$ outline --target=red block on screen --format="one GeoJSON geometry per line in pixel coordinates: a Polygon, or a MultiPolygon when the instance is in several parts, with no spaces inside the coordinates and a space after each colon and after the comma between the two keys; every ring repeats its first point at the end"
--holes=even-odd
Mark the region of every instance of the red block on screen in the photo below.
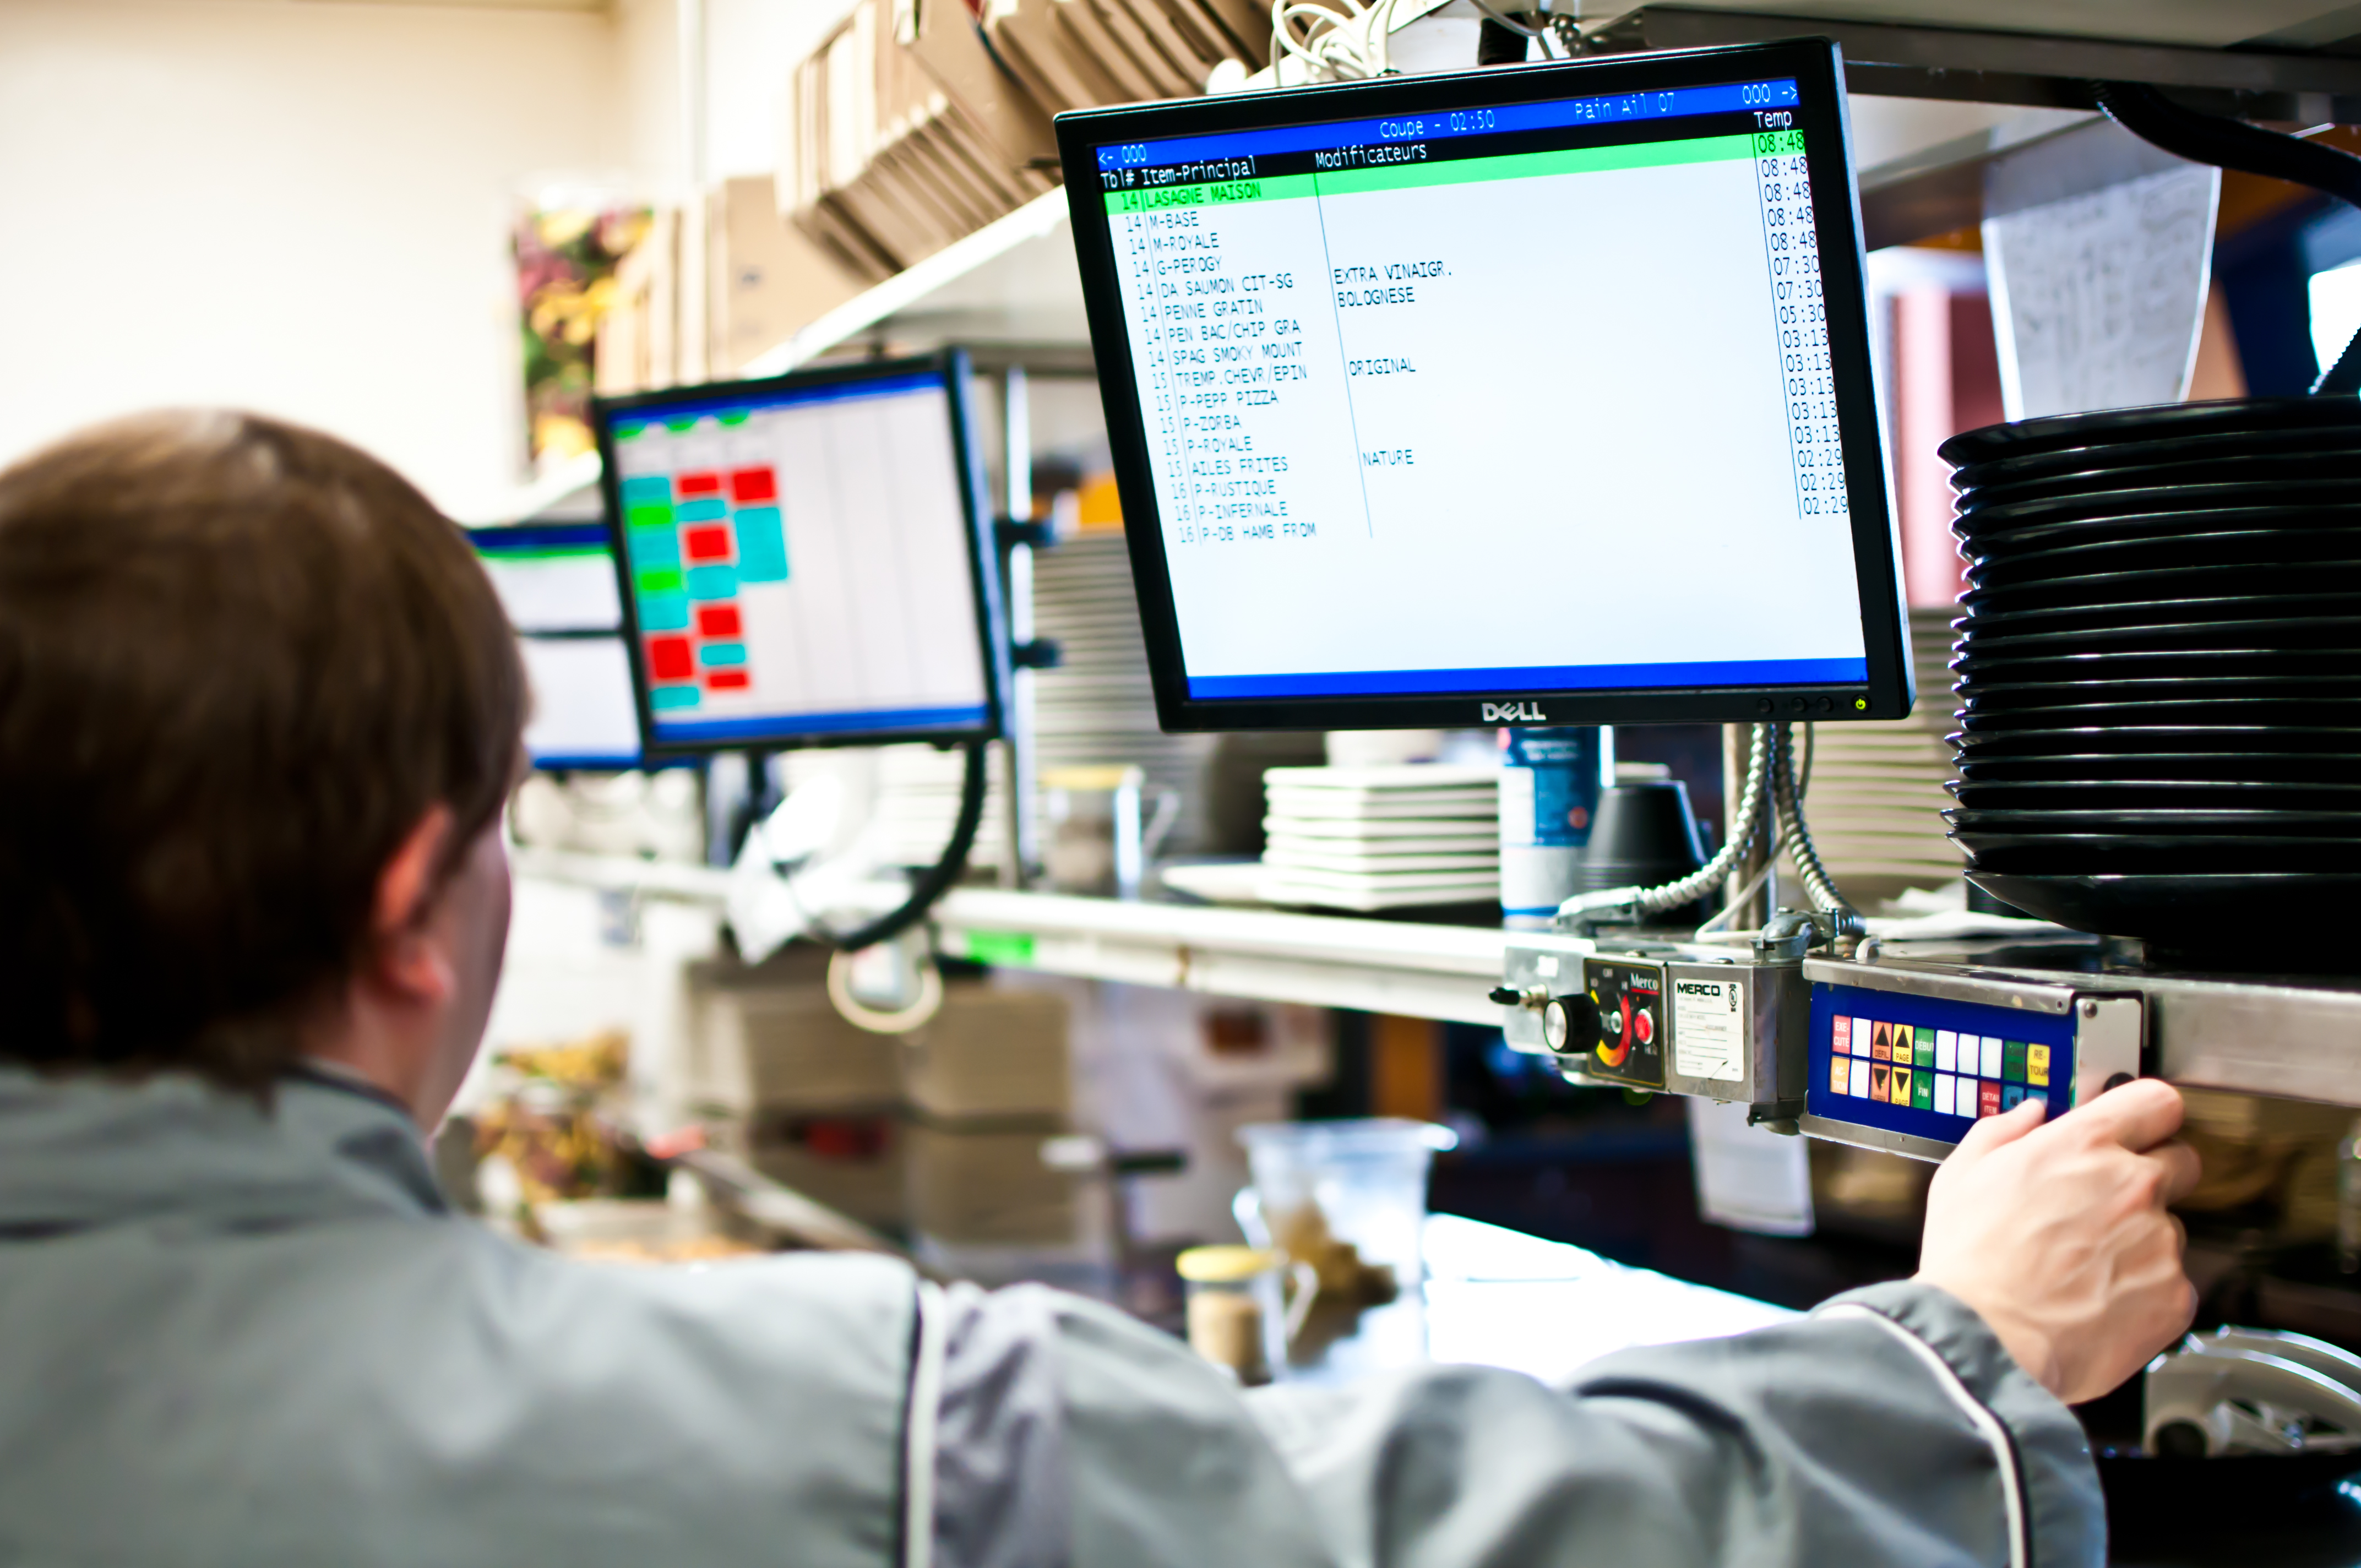
{"type": "Polygon", "coordinates": [[[750,684],[749,674],[741,669],[719,669],[707,672],[703,680],[708,690],[716,691],[747,689],[750,684]]]}
{"type": "Polygon", "coordinates": [[[777,498],[774,470],[767,466],[735,470],[729,477],[731,498],[736,504],[744,505],[774,501],[777,498]]]}
{"type": "Polygon", "coordinates": [[[696,611],[698,634],[708,639],[733,640],[742,637],[742,623],[738,606],[730,603],[700,605],[696,611]]]}
{"type": "Polygon", "coordinates": [[[665,635],[647,639],[647,652],[650,669],[653,678],[662,681],[675,681],[691,679],[695,673],[690,641],[685,635],[665,635]]]}
{"type": "Polygon", "coordinates": [[[675,481],[676,498],[718,497],[722,493],[722,475],[713,472],[678,475],[675,481]]]}
{"type": "Polygon", "coordinates": [[[1981,1080],[1977,1113],[1980,1117],[1988,1117],[2000,1113],[2001,1084],[1994,1080],[1981,1080]]]}
{"type": "Polygon", "coordinates": [[[730,556],[730,542],[728,527],[719,524],[685,527],[682,531],[683,553],[691,563],[726,562],[730,556]]]}

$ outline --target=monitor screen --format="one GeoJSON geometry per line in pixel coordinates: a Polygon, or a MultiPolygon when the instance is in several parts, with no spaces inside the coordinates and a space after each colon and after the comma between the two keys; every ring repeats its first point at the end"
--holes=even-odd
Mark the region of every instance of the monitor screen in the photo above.
{"type": "Polygon", "coordinates": [[[1059,122],[1080,259],[1162,721],[1171,729],[1896,717],[1911,703],[1894,546],[1873,392],[1842,92],[1832,45],[1800,43],[1385,81],[1066,115],[1059,122]]]}
{"type": "Polygon", "coordinates": [[[533,701],[523,741],[533,766],[547,770],[628,770],[642,766],[642,751],[611,547],[606,526],[593,522],[472,529],[467,535],[516,629],[533,701]]]}
{"type": "Polygon", "coordinates": [[[979,477],[966,436],[963,360],[949,355],[601,400],[595,410],[611,525],[623,546],[622,575],[637,696],[651,751],[984,738],[999,733],[1003,681],[996,587],[979,477]]]}

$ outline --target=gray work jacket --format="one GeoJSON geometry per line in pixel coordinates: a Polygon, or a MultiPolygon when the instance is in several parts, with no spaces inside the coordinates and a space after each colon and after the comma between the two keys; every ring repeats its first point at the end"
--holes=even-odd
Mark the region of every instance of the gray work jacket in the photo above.
{"type": "Polygon", "coordinates": [[[127,1083],[0,1071],[0,1563],[267,1568],[376,1563],[467,1568],[794,1564],[800,1568],[1376,1568],[1550,1565],[2098,1563],[2104,1531],[2093,1464],[2073,1417],[2019,1370],[1970,1311],[1934,1289],[1898,1284],[1854,1293],[1789,1326],[1597,1360],[1563,1390],[1507,1371],[1440,1365],[1345,1389],[1243,1393],[1175,1342],[1106,1308],[1040,1288],[941,1290],[874,1256],[796,1255],[690,1269],[588,1266],[511,1244],[445,1209],[414,1131],[393,1105],[346,1088],[291,1080],[269,1110],[172,1075],[127,1083]]]}

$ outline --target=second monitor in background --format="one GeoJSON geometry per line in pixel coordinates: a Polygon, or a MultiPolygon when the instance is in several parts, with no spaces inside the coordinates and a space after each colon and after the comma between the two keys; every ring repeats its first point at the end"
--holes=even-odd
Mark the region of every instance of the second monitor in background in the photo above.
{"type": "Polygon", "coordinates": [[[601,400],[595,410],[642,727],[652,755],[721,749],[991,739],[1001,732],[1006,656],[990,521],[968,433],[965,361],[948,354],[601,400]]]}
{"type": "Polygon", "coordinates": [[[515,628],[532,696],[532,707],[523,739],[533,766],[544,771],[625,771],[642,766],[642,749],[609,531],[602,523],[526,523],[469,530],[467,533],[515,628]]]}

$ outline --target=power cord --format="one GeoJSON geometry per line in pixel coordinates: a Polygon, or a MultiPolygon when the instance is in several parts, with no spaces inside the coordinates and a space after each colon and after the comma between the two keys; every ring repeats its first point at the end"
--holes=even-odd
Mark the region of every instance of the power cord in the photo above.
{"type": "Polygon", "coordinates": [[[1698,870],[1676,881],[1653,888],[1627,887],[1578,894],[1561,904],[1556,919],[1561,926],[1581,925],[1585,917],[1611,913],[1640,919],[1689,904],[1725,882],[1762,832],[1769,831],[1772,840],[1763,871],[1728,904],[1724,915],[1706,922],[1697,934],[1709,935],[1767,880],[1784,847],[1817,910],[1829,916],[1827,926],[1835,937],[1858,937],[1866,929],[1862,917],[1840,891],[1820,860],[1804,816],[1803,795],[1808,782],[1814,744],[1811,726],[1806,725],[1805,758],[1800,778],[1794,766],[1791,730],[1787,724],[1753,725],[1744,792],[1728,839],[1719,852],[1698,870]]]}
{"type": "Polygon", "coordinates": [[[845,952],[857,951],[895,937],[923,919],[964,868],[980,827],[987,792],[987,743],[982,740],[963,742],[965,760],[961,804],[950,838],[938,861],[919,875],[902,904],[887,914],[848,930],[832,929],[816,917],[809,922],[810,935],[845,952]]]}

